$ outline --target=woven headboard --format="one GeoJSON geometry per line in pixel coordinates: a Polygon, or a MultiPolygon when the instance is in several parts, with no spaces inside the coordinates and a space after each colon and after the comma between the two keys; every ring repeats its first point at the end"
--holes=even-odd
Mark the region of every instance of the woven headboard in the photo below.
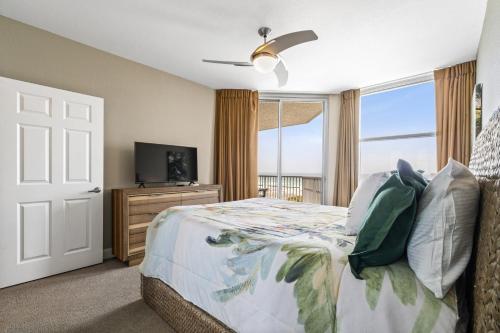
{"type": "Polygon", "coordinates": [[[469,166],[478,179],[481,190],[480,213],[476,231],[474,249],[471,262],[468,271],[468,284],[467,289],[471,313],[472,332],[500,332],[500,108],[492,116],[487,126],[481,133],[475,142],[469,166]]]}

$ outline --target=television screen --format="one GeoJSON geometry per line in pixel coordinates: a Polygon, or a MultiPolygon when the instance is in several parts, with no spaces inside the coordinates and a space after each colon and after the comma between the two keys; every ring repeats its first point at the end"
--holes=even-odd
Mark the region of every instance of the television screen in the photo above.
{"type": "Polygon", "coordinates": [[[197,181],[197,148],[189,147],[167,145],[135,142],[135,183],[156,183],[179,182],[192,182],[197,181]]]}

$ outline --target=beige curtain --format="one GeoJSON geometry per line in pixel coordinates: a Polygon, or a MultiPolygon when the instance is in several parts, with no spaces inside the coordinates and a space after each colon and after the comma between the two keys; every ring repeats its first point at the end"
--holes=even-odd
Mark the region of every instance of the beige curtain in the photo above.
{"type": "Polygon", "coordinates": [[[258,107],[259,101],[258,92],[247,90],[217,90],[216,95],[215,144],[215,183],[223,185],[224,201],[238,200],[256,197],[258,192],[257,158],[258,116],[258,107]]]}
{"type": "Polygon", "coordinates": [[[443,69],[434,71],[435,83],[437,142],[437,158],[438,170],[444,167],[450,157],[468,166],[470,156],[471,144],[471,118],[472,98],[475,82],[476,61],[472,61],[443,69]]]}
{"type": "Polygon", "coordinates": [[[359,110],[360,90],[349,90],[341,93],[341,106],[340,115],[338,148],[333,200],[333,205],[347,207],[357,186],[358,176],[358,161],[359,121],[359,110]]]}

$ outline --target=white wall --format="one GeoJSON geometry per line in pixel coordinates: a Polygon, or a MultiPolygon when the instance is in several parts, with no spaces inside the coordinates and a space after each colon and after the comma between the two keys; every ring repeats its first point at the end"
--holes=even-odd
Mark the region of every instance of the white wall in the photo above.
{"type": "Polygon", "coordinates": [[[487,6],[485,19],[478,51],[477,62],[477,83],[483,83],[483,128],[491,115],[500,105],[500,0],[489,0],[487,6]]]}

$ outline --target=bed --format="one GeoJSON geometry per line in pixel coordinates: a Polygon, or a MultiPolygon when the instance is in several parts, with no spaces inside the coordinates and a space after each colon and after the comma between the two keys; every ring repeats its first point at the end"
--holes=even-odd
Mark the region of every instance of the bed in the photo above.
{"type": "Polygon", "coordinates": [[[404,259],[388,266],[367,268],[363,272],[364,281],[355,279],[348,268],[347,256],[353,248],[355,238],[343,233],[346,213],[344,208],[295,203],[266,199],[255,199],[217,204],[170,208],[157,216],[148,230],[146,256],[141,266],[142,294],[145,302],[178,332],[270,332],[293,331],[318,332],[451,332],[465,330],[464,309],[470,313],[469,330],[476,332],[496,332],[500,331],[500,172],[500,110],[478,139],[473,151],[470,167],[479,180],[481,187],[481,211],[477,228],[473,257],[466,272],[460,281],[442,300],[437,299],[422,286],[404,259]]]}

